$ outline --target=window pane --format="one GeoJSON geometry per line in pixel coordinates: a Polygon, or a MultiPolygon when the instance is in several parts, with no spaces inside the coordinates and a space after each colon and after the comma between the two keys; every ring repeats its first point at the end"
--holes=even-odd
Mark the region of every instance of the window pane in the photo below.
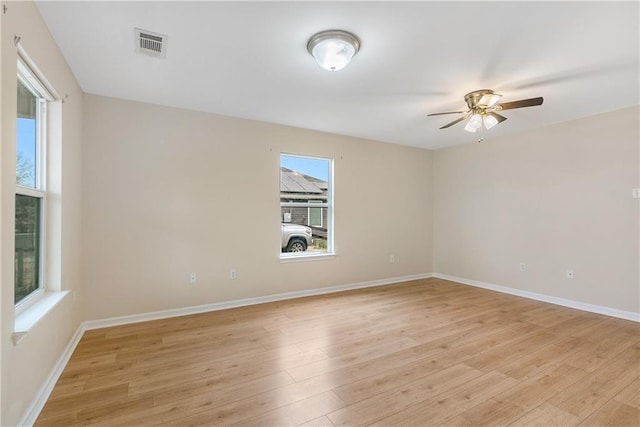
{"type": "Polygon", "coordinates": [[[281,155],[280,160],[280,183],[281,225],[281,244],[282,252],[302,252],[302,254],[327,253],[331,246],[328,241],[328,236],[331,236],[329,219],[331,207],[330,202],[331,189],[329,180],[331,161],[327,159],[281,155]]]}
{"type": "Polygon", "coordinates": [[[310,226],[321,227],[323,226],[322,216],[322,208],[313,207],[309,207],[309,224],[310,226]]]}
{"type": "Polygon", "coordinates": [[[37,141],[36,137],[37,125],[37,98],[18,80],[17,106],[16,139],[16,181],[18,185],[34,188],[36,187],[36,169],[37,141]]]}
{"type": "Polygon", "coordinates": [[[40,287],[39,279],[40,275],[40,230],[41,198],[33,197],[22,195],[16,195],[15,241],[15,303],[17,303],[36,290],[40,287]]]}

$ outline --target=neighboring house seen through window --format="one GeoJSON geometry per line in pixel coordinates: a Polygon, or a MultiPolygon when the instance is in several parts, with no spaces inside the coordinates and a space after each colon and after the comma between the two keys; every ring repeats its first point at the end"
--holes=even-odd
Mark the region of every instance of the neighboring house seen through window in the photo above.
{"type": "Polygon", "coordinates": [[[282,257],[286,257],[306,255],[317,255],[333,253],[333,204],[332,159],[280,154],[280,195],[281,217],[281,249],[282,257]]]}
{"type": "MultiPolygon", "coordinates": [[[[320,207],[311,207],[311,205],[308,209],[308,225],[314,227],[323,227],[323,209],[320,207]]],[[[309,203],[310,205],[323,203],[318,201],[311,201],[310,199],[309,203]]]]}

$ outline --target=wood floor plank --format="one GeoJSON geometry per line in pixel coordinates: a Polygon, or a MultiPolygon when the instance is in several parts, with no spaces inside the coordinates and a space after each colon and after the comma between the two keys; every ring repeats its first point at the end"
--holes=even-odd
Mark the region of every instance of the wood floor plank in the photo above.
{"type": "MultiPolygon", "coordinates": [[[[449,344],[442,344],[442,339],[420,345],[375,359],[363,362],[327,373],[335,385],[336,391],[345,402],[352,403],[380,392],[403,384],[412,380],[408,377],[407,368],[411,371],[415,368],[414,363],[423,368],[427,368],[430,364],[437,364],[443,369],[468,359],[476,352],[486,348],[490,348],[500,342],[518,339],[520,335],[516,335],[507,327],[502,327],[498,329],[478,332],[473,340],[463,340],[457,341],[453,338],[449,344]],[[397,374],[402,376],[391,378],[394,369],[398,369],[397,374]]],[[[428,374],[430,370],[417,375],[428,374]]]]}
{"type": "Polygon", "coordinates": [[[635,427],[640,426],[640,411],[638,408],[621,403],[614,400],[611,400],[602,407],[598,409],[590,416],[578,425],[583,426],[587,426],[600,427],[604,426],[619,427],[635,427]]]}
{"type": "Polygon", "coordinates": [[[237,384],[230,385],[226,387],[218,387],[214,386],[194,391],[188,388],[182,395],[177,395],[170,387],[153,393],[154,403],[152,407],[142,412],[134,413],[115,413],[107,420],[93,424],[93,426],[102,426],[106,427],[119,426],[125,427],[143,425],[161,425],[179,420],[190,415],[206,411],[216,407],[249,398],[249,397],[293,383],[289,375],[284,372],[237,384]],[[166,395],[167,391],[171,396],[166,395]]]}
{"type": "Polygon", "coordinates": [[[234,425],[251,427],[276,426],[297,426],[317,418],[319,416],[328,413],[344,406],[344,402],[332,392],[325,392],[281,407],[260,416],[242,421],[234,425]]]}
{"type": "Polygon", "coordinates": [[[201,425],[222,424],[226,425],[233,424],[252,418],[262,416],[275,409],[285,406],[331,391],[332,383],[326,379],[311,378],[310,380],[299,382],[243,399],[222,405],[214,403],[212,408],[193,414],[193,410],[183,414],[183,417],[170,421],[167,425],[201,425]]]}
{"type": "Polygon", "coordinates": [[[596,344],[589,341],[589,348],[583,347],[582,350],[573,354],[564,361],[566,363],[584,370],[591,372],[604,365],[615,356],[633,345],[637,344],[639,337],[620,332],[613,334],[608,334],[600,339],[596,344]]]}
{"type": "MultiPolygon", "coordinates": [[[[46,404],[47,410],[40,414],[39,419],[45,420],[49,418],[58,418],[63,416],[66,412],[76,412],[102,406],[106,404],[114,403],[126,398],[127,394],[128,386],[124,384],[113,387],[109,387],[84,393],[80,397],[76,395],[65,396],[61,396],[53,399],[49,399],[46,404]],[[81,407],[77,407],[78,403],[81,403],[81,407]]],[[[74,415],[74,419],[77,419],[77,415],[74,415]]]]}
{"type": "MultiPolygon", "coordinates": [[[[617,401],[640,409],[640,378],[637,378],[625,388],[616,395],[614,399],[617,401]]],[[[640,371],[640,366],[638,368],[640,371]]]]}
{"type": "Polygon", "coordinates": [[[184,399],[191,399],[194,394],[203,396],[208,394],[215,393],[215,398],[218,403],[230,402],[236,400],[240,400],[265,391],[276,389],[283,386],[293,384],[293,379],[284,370],[276,373],[264,376],[248,381],[230,381],[226,384],[219,381],[206,378],[192,381],[175,385],[172,384],[165,387],[154,390],[153,394],[154,400],[154,406],[169,405],[184,399]]]}
{"type": "Polygon", "coordinates": [[[469,366],[488,372],[498,369],[502,365],[522,358],[531,353],[531,348],[540,348],[554,343],[558,341],[558,336],[547,331],[537,331],[523,336],[519,339],[512,342],[499,345],[491,349],[479,354],[466,362],[469,366]]]}
{"type": "Polygon", "coordinates": [[[523,415],[527,410],[510,402],[500,400],[496,398],[487,400],[455,417],[446,421],[443,425],[452,427],[485,426],[505,425],[523,415]]]}
{"type": "Polygon", "coordinates": [[[82,409],[76,412],[77,420],[85,425],[90,424],[95,424],[99,422],[111,423],[114,414],[121,416],[129,414],[138,414],[147,412],[153,407],[153,397],[151,393],[137,396],[131,399],[119,399],[112,402],[108,402],[88,408],[82,409]]]}
{"type": "Polygon", "coordinates": [[[493,372],[483,375],[449,391],[438,395],[435,400],[413,405],[389,416],[384,417],[371,425],[379,426],[400,425],[423,425],[427,423],[434,425],[439,425],[473,407],[490,399],[497,394],[513,386],[518,381],[498,373],[493,372]]]}
{"type": "Polygon", "coordinates": [[[169,370],[156,372],[152,375],[148,375],[132,378],[129,382],[129,394],[133,395],[153,391],[164,386],[168,383],[180,383],[197,379],[207,378],[218,383],[224,384],[235,379],[247,380],[278,372],[285,368],[289,368],[311,363],[318,363],[317,360],[325,360],[327,355],[315,353],[300,353],[276,359],[262,360],[258,357],[241,361],[226,360],[221,364],[214,361],[192,365],[191,364],[169,370]]]}
{"type": "Polygon", "coordinates": [[[73,427],[77,427],[86,425],[86,424],[78,420],[75,412],[63,412],[56,415],[50,414],[45,415],[47,416],[40,416],[37,421],[37,426],[51,427],[66,426],[73,427]]]}
{"type": "Polygon", "coordinates": [[[404,385],[415,381],[439,371],[445,370],[445,363],[448,367],[447,361],[443,361],[442,351],[440,354],[411,363],[402,365],[394,369],[385,369],[379,374],[350,382],[345,385],[336,387],[334,390],[339,397],[346,403],[351,404],[380,394],[384,392],[404,385]]]}
{"type": "Polygon", "coordinates": [[[446,391],[466,383],[482,375],[481,371],[475,370],[463,364],[459,364],[384,393],[380,393],[368,399],[362,400],[343,409],[332,413],[327,416],[336,426],[367,425],[380,420],[390,413],[398,412],[414,404],[432,399],[446,391]]]}
{"type": "Polygon", "coordinates": [[[292,425],[318,426],[351,425],[505,425],[522,426],[623,425],[636,423],[640,404],[640,324],[432,278],[370,288],[86,331],[56,384],[35,426],[64,426],[247,425],[275,426],[292,425]]]}
{"type": "Polygon", "coordinates": [[[333,423],[325,416],[323,416],[307,422],[299,425],[299,427],[335,427],[333,423]]]}
{"type": "Polygon", "coordinates": [[[408,337],[392,338],[388,342],[364,349],[356,352],[333,358],[325,359],[309,364],[288,369],[289,374],[297,381],[306,379],[328,372],[369,360],[378,358],[384,355],[413,347],[416,342],[408,337]]]}
{"type": "Polygon", "coordinates": [[[86,384],[86,380],[81,379],[79,380],[64,382],[58,382],[56,386],[49,396],[49,400],[58,399],[67,396],[82,393],[84,389],[86,384]]]}
{"type": "Polygon", "coordinates": [[[512,423],[509,424],[510,427],[569,427],[578,425],[580,418],[574,415],[560,409],[550,404],[545,403],[534,409],[512,423]]]}
{"type": "Polygon", "coordinates": [[[559,408],[575,415],[583,419],[612,399],[615,395],[637,379],[640,374],[637,368],[640,363],[640,345],[634,345],[613,358],[610,362],[594,371],[592,375],[587,376],[574,384],[570,394],[559,391],[547,401],[559,408]]]}
{"type": "Polygon", "coordinates": [[[571,366],[562,364],[553,366],[539,374],[520,382],[515,386],[496,396],[497,400],[509,402],[528,410],[534,409],[545,401],[550,397],[549,390],[553,390],[560,393],[563,393],[574,384],[587,376],[587,372],[571,366]]]}
{"type": "Polygon", "coordinates": [[[578,346],[577,339],[568,339],[568,341],[548,345],[512,361],[500,365],[496,370],[515,379],[523,379],[526,377],[531,377],[545,370],[550,366],[555,365],[566,360],[569,357],[577,352],[576,347],[578,346]]]}
{"type": "Polygon", "coordinates": [[[352,371],[340,372],[340,376],[344,375],[353,379],[350,383],[343,386],[337,386],[335,392],[347,403],[353,403],[411,382],[469,359],[470,355],[482,348],[487,341],[491,342],[512,336],[511,332],[506,333],[506,329],[485,331],[477,331],[472,339],[463,340],[458,338],[459,334],[452,331],[451,342],[445,345],[440,343],[443,338],[415,347],[421,350],[418,352],[402,351],[372,363],[356,365],[352,371]]]}
{"type": "Polygon", "coordinates": [[[292,339],[301,351],[322,350],[333,357],[339,353],[343,353],[346,348],[350,346],[356,346],[373,342],[378,342],[385,339],[391,335],[396,336],[407,336],[406,328],[407,322],[386,322],[385,324],[362,328],[352,331],[347,335],[322,334],[320,338],[315,335],[308,335],[297,340],[292,339]]]}

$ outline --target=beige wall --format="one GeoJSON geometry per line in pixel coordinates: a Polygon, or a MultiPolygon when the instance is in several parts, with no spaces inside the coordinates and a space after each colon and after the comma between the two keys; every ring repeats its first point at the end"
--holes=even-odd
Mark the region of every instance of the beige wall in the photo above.
{"type": "Polygon", "coordinates": [[[0,184],[1,188],[0,211],[0,263],[1,285],[0,295],[1,313],[1,418],[0,425],[15,425],[31,404],[82,320],[80,302],[82,298],[80,253],[81,233],[81,173],[82,93],[42,20],[34,4],[30,2],[6,2],[8,10],[2,17],[1,54],[1,121],[0,184]],[[58,155],[51,157],[52,191],[49,206],[58,225],[49,224],[49,230],[57,229],[56,233],[50,233],[50,243],[59,265],[48,270],[49,282],[53,288],[73,291],[15,346],[11,343],[14,321],[13,287],[14,283],[14,212],[15,164],[16,72],[17,50],[13,43],[14,35],[21,36],[21,45],[60,95],[68,94],[66,102],[56,110],[63,115],[61,125],[57,130],[58,155]]]}
{"type": "Polygon", "coordinates": [[[639,187],[639,111],[636,107],[545,128],[511,137],[434,151],[434,270],[440,273],[632,312],[640,313],[639,276],[639,201],[632,199],[632,188],[639,187]],[[575,278],[571,280],[564,277],[568,269],[574,270],[575,278]],[[520,262],[526,263],[527,272],[519,272],[520,262]]]}
{"type": "Polygon", "coordinates": [[[86,319],[96,319],[362,282],[432,272],[431,155],[429,151],[293,128],[89,95],[84,96],[84,185],[83,248],[84,280],[87,285],[86,319]],[[283,263],[279,259],[279,156],[280,152],[334,158],[335,187],[335,258],[283,263]],[[189,272],[197,273],[197,284],[189,285],[189,272]],[[237,269],[237,280],[229,280],[230,269],[237,269]],[[396,256],[395,264],[389,264],[390,253],[396,256]]]}

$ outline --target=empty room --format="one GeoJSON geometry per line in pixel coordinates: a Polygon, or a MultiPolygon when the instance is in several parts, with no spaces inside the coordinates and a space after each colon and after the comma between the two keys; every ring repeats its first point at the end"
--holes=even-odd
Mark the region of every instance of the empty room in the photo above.
{"type": "Polygon", "coordinates": [[[178,1],[3,1],[0,16],[0,347],[0,425],[5,426],[370,426],[640,426],[640,2],[542,2],[178,1]]]}

